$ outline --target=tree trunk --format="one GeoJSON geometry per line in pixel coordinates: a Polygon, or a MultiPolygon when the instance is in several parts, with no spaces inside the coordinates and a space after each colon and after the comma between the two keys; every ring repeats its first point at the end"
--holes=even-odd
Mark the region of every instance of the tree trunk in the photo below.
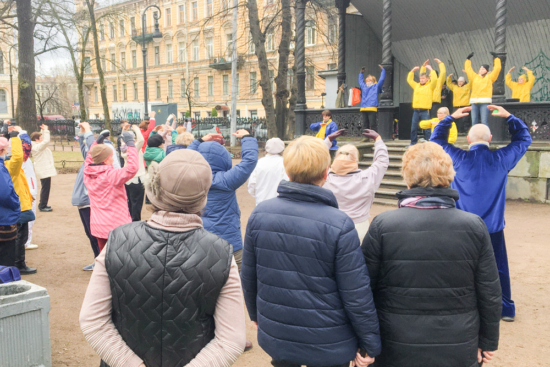
{"type": "Polygon", "coordinates": [[[275,111],[270,79],[269,74],[269,66],[265,49],[265,33],[261,31],[258,12],[257,1],[255,0],[249,0],[247,5],[249,12],[250,30],[255,47],[255,53],[257,57],[260,71],[260,85],[262,89],[262,104],[265,110],[268,134],[268,138],[276,137],[278,133],[275,116],[275,111]]]}
{"type": "MultiPolygon", "coordinates": [[[[296,77],[294,77],[292,85],[290,86],[291,90],[291,95],[289,101],[289,105],[287,118],[286,135],[286,139],[290,140],[294,139],[295,129],[295,111],[297,100],[297,81],[296,77]]],[[[296,75],[296,65],[294,64],[292,68],[294,76],[296,75]]]]}
{"type": "Polygon", "coordinates": [[[279,45],[279,56],[278,73],[275,81],[277,88],[275,96],[276,96],[276,125],[277,131],[276,136],[282,139],[285,139],[286,121],[288,110],[288,99],[290,94],[288,90],[288,83],[287,79],[288,73],[288,63],[290,51],[290,43],[292,34],[291,27],[292,16],[290,0],[281,0],[281,19],[282,17],[281,26],[282,30],[281,35],[281,41],[279,45]]]}
{"type": "Polygon", "coordinates": [[[92,31],[92,35],[94,42],[94,50],[96,62],[96,67],[98,72],[100,84],[100,91],[103,108],[104,116],[105,128],[110,131],[113,136],[112,131],[110,118],[107,98],[106,91],[106,87],[101,63],[101,59],[99,51],[99,43],[96,23],[95,19],[94,6],[95,0],[86,0],[90,18],[90,23],[92,31]]]}
{"type": "Polygon", "coordinates": [[[17,3],[18,33],[18,56],[19,60],[18,75],[18,98],[16,115],[18,124],[30,133],[38,128],[37,119],[35,95],[35,69],[34,46],[34,32],[35,24],[33,18],[33,13],[31,0],[19,0],[17,3]]]}

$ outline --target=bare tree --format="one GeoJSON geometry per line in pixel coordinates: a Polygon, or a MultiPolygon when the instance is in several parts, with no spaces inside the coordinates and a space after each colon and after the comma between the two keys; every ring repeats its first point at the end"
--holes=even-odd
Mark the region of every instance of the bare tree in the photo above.
{"type": "Polygon", "coordinates": [[[17,16],[19,32],[18,33],[18,55],[19,59],[18,76],[19,83],[18,88],[17,117],[17,122],[25,129],[29,131],[33,131],[37,125],[35,97],[35,69],[34,46],[34,37],[35,21],[31,0],[19,0],[17,3],[17,16]]]}

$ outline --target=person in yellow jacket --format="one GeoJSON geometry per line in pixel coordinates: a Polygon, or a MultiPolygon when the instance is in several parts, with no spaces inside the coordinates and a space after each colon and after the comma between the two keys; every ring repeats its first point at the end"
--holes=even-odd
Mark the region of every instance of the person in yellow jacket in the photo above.
{"type": "Polygon", "coordinates": [[[10,132],[10,142],[12,155],[10,159],[5,161],[5,165],[11,177],[15,191],[19,198],[21,206],[21,214],[19,222],[17,223],[18,231],[16,241],[16,255],[15,265],[19,270],[21,274],[32,274],[37,272],[35,268],[30,268],[26,265],[25,258],[25,245],[28,239],[28,223],[36,219],[32,210],[32,203],[33,199],[29,188],[25,174],[22,168],[24,159],[22,142],[18,135],[22,131],[20,126],[13,126],[10,132]]]}
{"type": "MultiPolygon", "coordinates": [[[[447,87],[452,91],[453,95],[453,99],[452,104],[453,108],[453,112],[461,108],[466,107],[470,105],[471,83],[467,83],[464,77],[461,75],[455,83],[452,78],[453,74],[450,74],[447,78],[447,87]]],[[[456,120],[458,126],[462,128],[466,128],[466,126],[470,126],[470,117],[469,115],[456,120]]]]}
{"type": "Polygon", "coordinates": [[[471,90],[470,103],[472,107],[471,113],[472,119],[472,126],[480,122],[488,126],[488,116],[489,114],[488,105],[492,103],[493,88],[493,84],[497,79],[501,69],[501,60],[494,53],[490,53],[494,56],[494,64],[493,69],[490,73],[489,70],[490,66],[487,64],[483,64],[477,73],[472,69],[471,60],[474,54],[473,51],[467,58],[465,62],[465,70],[469,80],[472,85],[471,90]]]}
{"type": "MultiPolygon", "coordinates": [[[[437,83],[433,92],[432,107],[430,111],[430,117],[436,117],[438,109],[441,107],[442,97],[442,92],[443,86],[445,82],[446,76],[446,68],[444,63],[438,58],[432,59],[437,63],[439,68],[439,72],[436,71],[437,79],[430,79],[430,83],[437,83]]],[[[431,129],[426,129],[428,130],[424,130],[425,139],[429,141],[431,134],[431,129]]],[[[426,66],[429,62],[428,58],[422,66],[419,73],[426,73],[426,66]]]]}
{"type": "Polygon", "coordinates": [[[426,65],[426,69],[430,71],[430,77],[425,73],[420,73],[418,83],[414,79],[414,73],[420,69],[418,66],[414,67],[408,74],[407,81],[413,90],[413,100],[412,102],[413,114],[411,126],[411,145],[415,145],[418,140],[417,134],[418,132],[418,125],[420,120],[428,120],[430,117],[430,110],[432,107],[434,90],[437,86],[437,83],[431,83],[430,79],[434,81],[437,80],[437,75],[430,65],[426,65]]]}
{"type": "Polygon", "coordinates": [[[521,67],[528,75],[522,74],[518,77],[518,82],[512,81],[511,72],[515,69],[515,65],[508,72],[505,77],[505,81],[507,86],[512,90],[512,98],[519,99],[519,102],[531,102],[531,90],[536,80],[533,72],[526,67],[521,67]]]}
{"type": "MultiPolygon", "coordinates": [[[[443,119],[450,114],[448,107],[440,107],[437,112],[437,117],[429,120],[422,120],[419,124],[420,128],[425,129],[430,129],[433,133],[433,130],[438,123],[443,119]]],[[[458,131],[455,122],[452,122],[451,128],[449,132],[448,143],[453,144],[457,141],[458,131]]]]}

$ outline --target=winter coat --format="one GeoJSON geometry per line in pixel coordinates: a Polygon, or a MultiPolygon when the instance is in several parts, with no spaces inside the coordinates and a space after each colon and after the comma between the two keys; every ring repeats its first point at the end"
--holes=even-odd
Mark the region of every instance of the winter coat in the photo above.
{"type": "MultiPolygon", "coordinates": [[[[413,88],[413,98],[412,105],[413,109],[419,109],[430,110],[432,106],[434,91],[437,87],[437,83],[428,82],[422,85],[414,80],[414,72],[408,72],[407,80],[408,84],[413,88]]],[[[437,80],[437,74],[433,69],[430,73],[430,80],[437,80]]]]}
{"type": "Polygon", "coordinates": [[[364,348],[369,356],[376,357],[381,350],[378,322],[371,291],[367,268],[361,254],[359,239],[353,222],[349,216],[338,209],[336,198],[330,191],[314,185],[282,181],[278,189],[279,197],[263,202],[254,209],[247,223],[241,275],[244,295],[250,319],[258,323],[258,343],[273,359],[300,365],[317,366],[340,365],[353,360],[359,348],[364,348]]]}
{"type": "MultiPolygon", "coordinates": [[[[337,131],[338,129],[337,123],[333,121],[326,126],[325,135],[324,140],[329,135],[337,131]]],[[[310,125],[310,129],[315,132],[317,132],[320,130],[322,121],[321,122],[313,123],[310,125]]],[[[331,150],[337,150],[338,148],[337,143],[337,139],[333,140],[331,150]]]]}
{"type": "Polygon", "coordinates": [[[23,149],[24,155],[24,161],[22,165],[22,168],[25,174],[27,180],[27,184],[29,188],[33,201],[36,200],[38,191],[37,188],[37,180],[33,162],[29,159],[29,155],[32,149],[32,143],[30,138],[26,131],[22,131],[18,136],[19,136],[22,142],[23,149]]]}
{"type": "Polygon", "coordinates": [[[370,215],[369,212],[374,200],[374,196],[382,181],[389,165],[389,157],[387,148],[383,141],[379,140],[374,143],[374,154],[373,163],[367,170],[357,170],[344,175],[338,175],[331,171],[328,176],[323,188],[330,190],[335,196],[338,202],[339,209],[349,215],[355,224],[361,223],[369,219],[370,215]]]}
{"type": "Polygon", "coordinates": [[[466,83],[461,87],[456,84],[452,82],[452,78],[450,75],[447,79],[447,87],[452,91],[453,95],[453,107],[462,107],[469,106],[470,104],[471,87],[471,83],[466,83]]]}
{"type": "Polygon", "coordinates": [[[144,152],[143,157],[147,166],[147,167],[154,161],[158,163],[161,163],[164,158],[166,157],[166,153],[164,149],[159,147],[147,147],[144,152]]]}
{"type": "Polygon", "coordinates": [[[225,147],[216,142],[202,142],[196,139],[189,145],[188,149],[198,151],[204,157],[211,167],[213,176],[212,183],[207,196],[207,202],[202,215],[203,225],[205,229],[219,236],[231,244],[234,252],[243,249],[240,216],[240,211],[235,191],[247,181],[255,167],[258,160],[258,144],[256,138],[247,136],[241,140],[242,161],[233,168],[230,154],[225,147]]]}
{"type": "Polygon", "coordinates": [[[8,226],[16,224],[19,221],[21,209],[19,198],[15,191],[13,183],[9,172],[5,165],[4,159],[0,157],[0,226],[8,226]]]}
{"type": "MultiPolygon", "coordinates": [[[[439,68],[439,74],[436,79],[430,79],[430,83],[436,83],[435,90],[434,88],[433,95],[433,100],[432,98],[433,103],[441,103],[441,95],[443,87],[446,77],[446,69],[445,64],[441,62],[441,63],[438,64],[439,68]]],[[[420,73],[425,73],[426,71],[426,67],[422,66],[420,70],[420,73]]]]}
{"type": "Polygon", "coordinates": [[[187,149],[187,146],[183,145],[175,144],[168,146],[166,150],[166,156],[174,151],[182,149],[187,149]]]}
{"type": "Polygon", "coordinates": [[[512,77],[510,73],[506,74],[505,79],[506,84],[512,91],[512,98],[519,99],[519,102],[531,102],[531,90],[533,87],[536,79],[532,71],[527,71],[528,80],[521,84],[517,82],[512,81],[512,77]]]}
{"type": "MultiPolygon", "coordinates": [[[[482,219],[477,216],[457,209],[452,206],[436,209],[404,207],[379,214],[372,222],[362,244],[362,248],[369,271],[374,300],[379,317],[383,352],[377,357],[373,367],[415,367],[438,366],[477,367],[477,353],[478,347],[486,351],[495,351],[498,347],[502,299],[498,272],[488,231],[482,219]]],[[[448,188],[419,188],[398,192],[398,198],[425,196],[446,198],[452,203],[458,198],[458,192],[448,188]]]]}
{"type": "MultiPolygon", "coordinates": [[[[85,164],[83,163],[80,168],[77,174],[73,189],[71,200],[71,204],[74,206],[86,206],[90,205],[90,199],[89,201],[88,191],[84,183],[84,172],[85,164]]],[[[79,135],[79,142],[81,153],[85,162],[87,154],[95,140],[92,132],[87,132],[87,133],[79,135]]]]}
{"type": "Polygon", "coordinates": [[[489,72],[483,77],[481,76],[472,69],[471,60],[465,60],[465,69],[470,83],[472,83],[471,89],[472,89],[470,100],[470,104],[475,103],[485,104],[492,103],[493,88],[493,84],[497,79],[501,69],[501,60],[495,57],[494,62],[493,70],[489,72]]]}
{"type": "MultiPolygon", "coordinates": [[[[138,170],[138,154],[136,148],[132,147],[128,147],[127,155],[128,159],[126,166],[120,169],[114,169],[112,165],[100,164],[96,165],[92,163],[92,158],[89,153],[86,158],[84,172],[84,183],[88,191],[90,201],[91,213],[90,225],[92,235],[98,238],[107,239],[110,231],[124,224],[131,223],[132,221],[129,211],[126,192],[124,183],[134,177],[138,170]]],[[[92,147],[98,143],[94,142],[92,147]]]]}
{"type": "Polygon", "coordinates": [[[50,130],[42,130],[42,142],[32,141],[32,156],[35,167],[35,171],[37,179],[43,179],[55,176],[57,175],[57,170],[56,172],[52,151],[48,148],[50,141],[50,130]]]}
{"type": "MultiPolygon", "coordinates": [[[[419,122],[419,127],[422,129],[430,129],[432,133],[434,129],[440,121],[437,117],[429,120],[423,120],[419,122]]],[[[457,128],[455,122],[452,122],[452,124],[449,133],[448,143],[453,144],[456,142],[458,133],[457,128]]]]}
{"type": "Polygon", "coordinates": [[[144,138],[144,142],[145,142],[142,148],[142,152],[145,152],[145,150],[147,146],[147,142],[150,135],[153,130],[155,129],[156,121],[154,118],[151,118],[149,122],[149,124],[147,130],[141,130],[142,136],[144,138]]]}
{"type": "Polygon", "coordinates": [[[27,181],[26,176],[22,168],[23,160],[24,160],[23,153],[22,143],[20,138],[16,136],[10,139],[12,155],[10,160],[4,162],[4,163],[10,174],[15,192],[19,197],[21,208],[21,212],[32,210],[32,204],[33,200],[27,181]]]}
{"type": "Polygon", "coordinates": [[[278,195],[277,188],[282,180],[288,180],[288,179],[283,162],[283,157],[278,154],[269,154],[259,160],[256,167],[249,178],[248,187],[248,191],[255,199],[257,205],[266,200],[274,198],[278,195]]]}
{"type": "Polygon", "coordinates": [[[366,85],[365,80],[364,74],[361,72],[358,77],[358,82],[360,86],[362,94],[361,95],[361,108],[372,108],[371,111],[377,111],[377,107],[379,106],[379,94],[382,93],[382,90],[385,79],[386,73],[385,69],[382,69],[378,82],[369,87],[366,85]]]}
{"type": "Polygon", "coordinates": [[[511,114],[507,121],[512,140],[507,146],[493,151],[487,145],[479,144],[471,146],[469,151],[462,150],[448,143],[449,129],[453,120],[452,116],[448,116],[436,126],[430,140],[442,146],[445,151],[451,156],[456,174],[451,186],[460,193],[460,198],[457,203],[457,208],[479,215],[485,222],[490,233],[498,232],[504,229],[504,217],[506,194],[506,187],[509,170],[512,170],[527,150],[532,141],[528,128],[524,122],[511,114]]]}

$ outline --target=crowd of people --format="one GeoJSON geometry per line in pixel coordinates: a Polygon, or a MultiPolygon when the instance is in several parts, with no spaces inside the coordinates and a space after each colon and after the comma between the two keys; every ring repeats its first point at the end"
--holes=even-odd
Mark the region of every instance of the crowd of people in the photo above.
{"type": "MultiPolygon", "coordinates": [[[[532,141],[526,124],[499,106],[486,105],[483,97],[451,113],[447,107],[437,107],[435,119],[428,119],[436,95],[447,78],[443,63],[439,62],[439,75],[426,63],[430,78],[421,73],[419,84],[408,78],[415,91],[417,125],[431,133],[431,141],[409,147],[403,157],[402,175],[408,189],[398,192],[399,209],[384,212],[371,221],[370,210],[376,193],[389,166],[389,152],[379,133],[369,128],[386,71],[382,70],[379,82],[370,74],[362,85],[365,94],[362,136],[373,143],[373,163],[366,169],[359,168],[359,152],[355,144],[337,145],[337,139],[346,133],[333,121],[330,110],[323,111],[323,121],[310,126],[318,135],[298,137],[287,146],[280,138],[266,141],[266,156],[259,159],[258,141],[244,128],[232,134],[240,141],[242,160],[235,166],[221,134],[208,134],[197,140],[171,116],[165,124],[156,125],[155,113],[138,127],[123,122],[114,146],[109,130],[94,135],[88,123],[80,122],[78,140],[84,161],[76,177],[71,202],[77,208],[95,260],[83,270],[93,271],[81,310],[80,325],[86,340],[102,359],[101,366],[230,366],[253,344],[246,338],[245,309],[257,329],[259,346],[269,354],[275,367],[318,366],[473,366],[491,362],[498,348],[500,320],[513,321],[515,317],[503,229],[507,174],[525,153],[532,141]],[[489,149],[491,135],[487,124],[474,124],[468,133],[469,151],[455,147],[457,121],[484,109],[507,121],[513,142],[497,151],[489,149]],[[242,238],[241,217],[236,190],[246,183],[256,203],[242,238]],[[147,221],[140,220],[144,202],[149,202],[152,215],[147,221]]],[[[32,135],[8,123],[6,136],[0,138],[0,265],[17,267],[23,275],[37,272],[25,264],[25,249],[37,208],[47,213],[51,178],[56,174],[46,125],[32,135]],[[38,197],[36,178],[41,180],[40,203],[32,207],[38,197]]],[[[482,76],[467,73],[474,88],[482,76]]]]}

